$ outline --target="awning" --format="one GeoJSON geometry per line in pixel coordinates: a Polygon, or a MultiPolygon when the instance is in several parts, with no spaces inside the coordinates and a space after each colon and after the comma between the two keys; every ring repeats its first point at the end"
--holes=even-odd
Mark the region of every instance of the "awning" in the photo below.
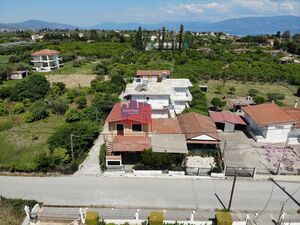
{"type": "Polygon", "coordinates": [[[187,154],[188,152],[187,146],[186,143],[185,135],[181,134],[152,134],[151,139],[152,150],[153,152],[170,153],[176,153],[187,154]]]}

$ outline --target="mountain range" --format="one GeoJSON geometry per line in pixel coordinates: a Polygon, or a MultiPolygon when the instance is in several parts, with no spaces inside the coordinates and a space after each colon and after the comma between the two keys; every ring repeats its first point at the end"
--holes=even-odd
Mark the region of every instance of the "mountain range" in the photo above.
{"type": "Polygon", "coordinates": [[[65,24],[48,22],[37,20],[30,20],[18,23],[0,23],[0,29],[25,29],[34,30],[46,28],[53,29],[67,29],[72,30],[77,28],[82,29],[94,29],[117,30],[135,30],[140,26],[146,29],[151,30],[162,28],[163,26],[170,30],[179,29],[180,24],[184,24],[185,30],[190,31],[208,31],[223,32],[238,35],[247,35],[270,34],[275,33],[279,31],[283,32],[287,30],[294,34],[296,33],[300,33],[300,16],[275,16],[273,17],[250,17],[230,19],[212,23],[211,22],[195,21],[182,21],[184,22],[169,21],[152,24],[130,23],[115,23],[111,22],[98,24],[90,27],[82,27],[65,24]]]}

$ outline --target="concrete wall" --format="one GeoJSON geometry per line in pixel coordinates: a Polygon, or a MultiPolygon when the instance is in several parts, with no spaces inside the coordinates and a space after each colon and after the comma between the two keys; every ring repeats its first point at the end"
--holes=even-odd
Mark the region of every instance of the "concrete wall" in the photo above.
{"type": "Polygon", "coordinates": [[[225,122],[224,125],[224,132],[233,132],[235,129],[235,124],[233,124],[225,122]]]}

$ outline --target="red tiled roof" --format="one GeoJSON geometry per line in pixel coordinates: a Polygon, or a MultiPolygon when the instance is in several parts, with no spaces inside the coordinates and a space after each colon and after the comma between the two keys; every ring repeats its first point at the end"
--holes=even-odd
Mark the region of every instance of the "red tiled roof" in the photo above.
{"type": "Polygon", "coordinates": [[[296,119],[286,112],[280,107],[277,105],[273,103],[266,103],[268,104],[263,104],[251,106],[242,107],[243,112],[252,118],[252,120],[254,120],[256,124],[261,125],[281,124],[290,123],[296,122],[296,119]]]}
{"type": "Polygon", "coordinates": [[[59,52],[55,50],[44,49],[44,50],[37,51],[32,53],[32,56],[49,55],[55,55],[59,54],[59,52]]]}
{"type": "Polygon", "coordinates": [[[122,102],[116,103],[106,119],[106,123],[107,122],[128,121],[133,121],[143,123],[147,123],[147,124],[151,123],[151,107],[149,104],[136,102],[137,101],[130,101],[128,102],[122,102]]]}
{"type": "Polygon", "coordinates": [[[138,70],[137,69],[136,76],[161,76],[162,74],[169,75],[171,74],[171,70],[138,70]]]}
{"type": "Polygon", "coordinates": [[[296,120],[295,124],[295,128],[300,128],[300,109],[298,108],[291,107],[287,107],[285,108],[281,108],[296,120]]]}
{"type": "Polygon", "coordinates": [[[210,116],[215,123],[223,123],[225,122],[235,124],[246,125],[246,124],[241,117],[235,114],[228,111],[224,111],[220,112],[210,112],[210,116]]]}
{"type": "Polygon", "coordinates": [[[161,118],[157,119],[152,119],[152,131],[153,133],[168,134],[180,134],[182,133],[181,128],[177,119],[178,118],[161,118]]]}
{"type": "Polygon", "coordinates": [[[148,136],[115,136],[112,142],[112,152],[140,152],[146,150],[144,149],[149,149],[151,148],[151,144],[150,140],[148,136]]]}
{"type": "Polygon", "coordinates": [[[177,116],[181,129],[183,133],[186,137],[186,139],[190,139],[194,137],[200,136],[204,134],[205,134],[215,139],[220,140],[220,138],[215,124],[210,117],[202,115],[198,113],[192,112],[184,114],[177,116]]]}

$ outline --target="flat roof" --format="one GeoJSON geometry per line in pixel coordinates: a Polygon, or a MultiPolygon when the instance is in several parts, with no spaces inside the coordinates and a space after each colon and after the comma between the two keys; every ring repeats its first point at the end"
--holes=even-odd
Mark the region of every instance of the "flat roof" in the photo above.
{"type": "Polygon", "coordinates": [[[176,153],[187,154],[188,152],[185,136],[184,134],[152,134],[151,137],[151,142],[152,150],[153,152],[166,153],[176,153]]]}
{"type": "Polygon", "coordinates": [[[143,85],[144,84],[138,82],[134,82],[129,84],[128,83],[124,92],[121,96],[132,95],[145,95],[143,94],[152,95],[174,95],[175,93],[174,87],[175,88],[187,88],[192,87],[192,84],[189,79],[166,79],[160,82],[148,82],[147,84],[143,85]]]}

